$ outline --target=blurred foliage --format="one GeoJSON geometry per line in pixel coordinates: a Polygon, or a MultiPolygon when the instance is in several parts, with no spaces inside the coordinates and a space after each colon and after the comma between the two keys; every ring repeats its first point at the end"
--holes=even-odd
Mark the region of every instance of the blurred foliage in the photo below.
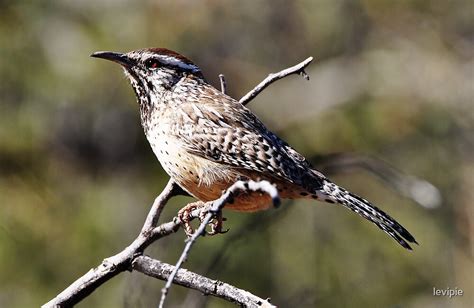
{"type": "MultiPolygon", "coordinates": [[[[0,307],[34,307],[46,302],[84,272],[127,245],[139,231],[151,201],[168,180],[144,139],[132,90],[116,65],[88,58],[94,50],[126,51],[151,46],[167,47],[187,55],[200,65],[211,83],[218,85],[218,73],[225,73],[230,94],[238,99],[268,74],[294,64],[311,55],[317,59],[308,70],[310,82],[294,76],[279,82],[263,93],[249,106],[274,130],[308,157],[336,152],[357,152],[379,157],[407,173],[427,179],[442,191],[443,204],[430,211],[395,193],[365,171],[333,175],[335,181],[371,200],[395,217],[416,236],[421,245],[409,254],[377,229],[342,208],[306,201],[287,203],[279,209],[256,214],[225,212],[230,233],[200,240],[185,267],[247,289],[283,307],[473,307],[473,186],[474,10],[472,1],[382,1],[368,0],[306,1],[155,1],[105,1],[0,1],[0,286],[0,307]],[[464,296],[450,299],[432,296],[433,288],[463,288],[464,296]]],[[[149,307],[157,304],[163,283],[136,273],[123,273],[96,291],[79,306],[86,307],[149,307]]],[[[179,287],[172,288],[169,306],[208,307],[231,307],[228,303],[179,287]]],[[[183,245],[184,236],[182,232],[155,243],[146,253],[174,264],[183,245]]],[[[173,198],[163,219],[171,217],[189,198],[173,198]]]]}

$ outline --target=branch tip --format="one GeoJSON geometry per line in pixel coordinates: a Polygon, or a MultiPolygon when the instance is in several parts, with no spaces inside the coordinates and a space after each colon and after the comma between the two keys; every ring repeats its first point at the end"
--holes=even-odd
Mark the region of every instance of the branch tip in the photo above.
{"type": "Polygon", "coordinates": [[[310,80],[310,79],[309,75],[304,71],[306,70],[301,70],[300,75],[305,79],[308,81],[310,80]]]}
{"type": "MultiPolygon", "coordinates": [[[[209,295],[228,300],[228,301],[238,303],[245,307],[276,307],[269,303],[268,299],[261,298],[252,294],[247,291],[218,280],[214,280],[202,275],[180,269],[174,280],[174,283],[182,286],[196,290],[205,295],[209,295]]],[[[133,262],[133,270],[140,272],[148,276],[162,280],[166,280],[174,267],[170,264],[165,263],[147,256],[140,256],[133,262]]],[[[162,289],[161,292],[167,292],[162,289]]]]}
{"type": "Polygon", "coordinates": [[[227,94],[227,86],[224,74],[219,74],[218,76],[220,80],[221,90],[221,91],[223,94],[227,94]]]}
{"type": "Polygon", "coordinates": [[[292,74],[298,74],[303,76],[307,80],[309,80],[309,75],[303,70],[313,61],[313,57],[309,57],[298,64],[283,70],[277,73],[272,73],[268,75],[265,79],[250,91],[239,100],[242,105],[246,105],[265,89],[267,87],[274,82],[278,80],[288,76],[292,74]]]}

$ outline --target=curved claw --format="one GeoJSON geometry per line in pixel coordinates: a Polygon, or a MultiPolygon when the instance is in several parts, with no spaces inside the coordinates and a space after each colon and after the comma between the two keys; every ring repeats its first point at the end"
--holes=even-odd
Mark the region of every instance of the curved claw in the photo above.
{"type": "Polygon", "coordinates": [[[231,228],[228,228],[224,230],[222,228],[222,224],[223,226],[222,220],[215,220],[209,223],[210,229],[210,231],[207,231],[206,234],[210,236],[227,233],[230,229],[231,228]]]}
{"type": "Polygon", "coordinates": [[[194,230],[190,223],[193,218],[191,217],[191,213],[196,209],[203,206],[203,202],[197,201],[199,202],[194,202],[187,205],[178,211],[178,217],[183,227],[185,233],[187,237],[191,237],[193,235],[194,231],[194,230]]]}
{"type": "Polygon", "coordinates": [[[228,232],[230,229],[222,230],[224,218],[222,215],[222,212],[219,211],[216,215],[214,219],[209,223],[210,229],[211,230],[206,232],[208,236],[209,235],[212,236],[212,235],[221,234],[228,232]]]}
{"type": "Polygon", "coordinates": [[[206,233],[211,236],[218,234],[224,234],[228,232],[229,230],[230,232],[230,228],[228,228],[224,230],[214,231],[213,232],[212,230],[206,233]]]}

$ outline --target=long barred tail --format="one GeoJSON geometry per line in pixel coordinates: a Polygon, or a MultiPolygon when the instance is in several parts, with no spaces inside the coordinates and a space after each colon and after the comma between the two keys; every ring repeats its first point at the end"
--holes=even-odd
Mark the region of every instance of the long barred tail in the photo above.
{"type": "Polygon", "coordinates": [[[350,192],[325,179],[323,183],[322,187],[318,193],[319,197],[327,202],[335,202],[340,204],[372,222],[398,242],[400,245],[409,250],[413,250],[407,242],[418,244],[413,236],[401,225],[386,213],[376,207],[366,200],[350,192]]]}

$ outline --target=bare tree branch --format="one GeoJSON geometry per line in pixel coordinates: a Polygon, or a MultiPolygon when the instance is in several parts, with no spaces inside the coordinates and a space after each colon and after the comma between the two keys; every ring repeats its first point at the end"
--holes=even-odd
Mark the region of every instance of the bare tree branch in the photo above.
{"type": "Polygon", "coordinates": [[[163,307],[166,297],[176,275],[178,270],[187,258],[191,248],[199,236],[203,235],[206,227],[214,216],[219,213],[226,204],[233,200],[234,196],[241,192],[250,191],[260,191],[268,194],[272,199],[274,206],[279,206],[280,201],[276,187],[267,181],[256,182],[251,180],[249,181],[238,181],[228,188],[224,194],[218,199],[211,203],[208,212],[198,228],[194,233],[187,241],[182,253],[173,271],[169,277],[165,286],[162,290],[162,294],[159,306],[161,308],[163,307]]]}
{"type": "MultiPolygon", "coordinates": [[[[266,300],[258,297],[244,290],[235,287],[229,284],[202,276],[184,269],[178,269],[172,282],[182,286],[199,291],[206,295],[210,295],[218,297],[237,304],[243,305],[246,307],[275,307],[266,300]]],[[[145,256],[140,256],[135,258],[132,264],[132,269],[143,273],[149,276],[163,280],[166,280],[170,277],[171,273],[175,271],[176,267],[145,256]]]]}
{"type": "Polygon", "coordinates": [[[79,302],[90,294],[101,285],[121,272],[127,270],[133,258],[137,253],[142,252],[159,235],[163,236],[170,233],[174,232],[179,228],[179,224],[163,227],[161,233],[153,232],[153,227],[156,223],[166,202],[173,196],[178,194],[178,188],[174,181],[170,179],[168,183],[162,192],[155,200],[152,206],[140,233],[136,239],[131,244],[118,254],[106,259],[97,267],[90,270],[84,275],[78,279],[53,299],[42,306],[44,307],[62,307],[71,306],[79,302]]]}
{"type": "Polygon", "coordinates": [[[221,91],[223,94],[227,94],[226,87],[227,87],[225,77],[223,74],[219,74],[220,83],[221,87],[221,91]]]}
{"type": "Polygon", "coordinates": [[[261,82],[249,92],[240,99],[239,102],[244,105],[248,104],[252,100],[261,92],[267,87],[274,82],[278,80],[293,74],[299,74],[303,76],[307,80],[309,80],[309,77],[304,70],[312,61],[314,57],[310,57],[298,64],[289,68],[283,70],[277,73],[270,74],[261,82]]]}
{"type": "MultiPolygon", "coordinates": [[[[175,232],[180,228],[182,223],[178,217],[174,217],[172,221],[164,223],[155,227],[162,210],[168,200],[173,196],[181,194],[181,189],[176,185],[174,181],[170,180],[164,190],[155,200],[139,235],[129,246],[117,254],[104,260],[99,266],[90,270],[50,301],[42,306],[45,307],[69,307],[79,302],[90,294],[97,288],[110,279],[122,272],[130,269],[134,260],[142,254],[145,248],[155,241],[163,237],[171,234],[175,232]]],[[[275,203],[278,203],[278,196],[275,188],[268,182],[258,183],[251,181],[247,184],[246,182],[238,181],[220,198],[213,203],[206,217],[211,217],[200,225],[205,227],[214,213],[220,210],[233,195],[239,191],[243,191],[247,190],[252,191],[256,190],[269,191],[275,203]]],[[[207,208],[201,208],[191,212],[191,218],[199,218],[207,208]]],[[[195,289],[200,289],[194,282],[190,280],[189,285],[193,285],[195,289]]],[[[250,298],[258,298],[247,292],[245,296],[251,296],[250,298]]],[[[219,292],[213,296],[221,297],[219,292]]],[[[177,271],[173,271],[175,276],[177,271]]]]}

